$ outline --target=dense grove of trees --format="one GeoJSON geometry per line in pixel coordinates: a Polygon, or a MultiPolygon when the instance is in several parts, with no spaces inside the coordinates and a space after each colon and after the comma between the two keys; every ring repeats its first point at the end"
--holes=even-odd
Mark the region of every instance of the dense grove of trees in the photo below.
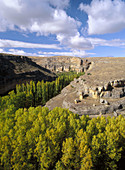
{"type": "Polygon", "coordinates": [[[80,117],[66,109],[56,108],[51,111],[48,108],[40,106],[36,107],[29,107],[31,106],[44,105],[47,100],[59,93],[61,89],[69,83],[73,78],[79,76],[73,73],[65,75],[60,75],[54,82],[39,82],[36,84],[32,81],[29,83],[18,85],[15,94],[13,90],[6,96],[0,98],[0,169],[11,170],[9,169],[20,170],[57,170],[69,170],[76,169],[74,170],[105,169],[124,169],[125,151],[125,118],[121,115],[116,118],[106,117],[108,118],[101,117],[90,119],[89,116],[84,116],[80,117]]]}
{"type": "Polygon", "coordinates": [[[22,170],[39,169],[43,170],[45,169],[70,170],[74,169],[78,170],[101,169],[121,169],[125,159],[125,118],[121,116],[116,118],[112,118],[108,117],[107,119],[103,117],[94,118],[90,120],[88,116],[82,116],[81,118],[76,114],[71,113],[68,109],[56,108],[51,111],[44,107],[39,106],[35,108],[31,107],[28,109],[22,108],[18,109],[15,113],[13,107],[10,108],[10,111],[6,112],[1,116],[0,129],[0,146],[1,168],[8,169],[22,170]]]}
{"type": "Polygon", "coordinates": [[[71,82],[74,78],[78,78],[79,76],[85,74],[81,72],[77,74],[76,72],[70,72],[66,73],[67,72],[58,74],[58,78],[54,81],[50,82],[38,81],[35,85],[35,82],[34,81],[30,81],[30,83],[27,82],[25,86],[25,84],[19,85],[16,86],[16,95],[21,95],[22,92],[25,93],[26,103],[25,101],[26,105],[25,107],[33,106],[37,106],[41,104],[41,105],[45,105],[46,102],[53,97],[60,93],[61,90],[71,82]]]}
{"type": "Polygon", "coordinates": [[[0,97],[0,110],[3,111],[6,109],[7,109],[12,105],[14,105],[14,107],[16,110],[20,108],[28,108],[31,106],[45,105],[46,102],[53,97],[60,93],[61,90],[67,85],[75,78],[76,78],[85,73],[80,73],[78,74],[74,72],[71,72],[67,73],[59,74],[58,78],[54,81],[50,82],[39,81],[36,83],[33,81],[28,82],[25,84],[20,84],[16,86],[16,92],[13,91],[9,92],[9,94],[3,97],[0,97]]]}

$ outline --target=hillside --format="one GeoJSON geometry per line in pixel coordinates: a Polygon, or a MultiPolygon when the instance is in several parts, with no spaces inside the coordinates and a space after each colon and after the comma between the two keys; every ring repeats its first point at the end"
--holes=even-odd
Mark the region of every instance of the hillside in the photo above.
{"type": "Polygon", "coordinates": [[[76,79],[70,83],[70,85],[64,88],[60,94],[49,101],[47,102],[46,106],[50,109],[57,107],[69,108],[72,111],[79,114],[79,115],[88,114],[92,116],[105,114],[114,113],[120,109],[124,112],[125,106],[125,59],[124,57],[120,58],[113,58],[109,57],[105,58],[102,57],[98,58],[88,58],[88,60],[92,63],[90,67],[86,73],[78,79],[76,79]]]}
{"type": "Polygon", "coordinates": [[[40,80],[51,81],[55,79],[56,77],[56,75],[49,70],[38,65],[29,58],[24,56],[11,55],[7,54],[0,54],[0,94],[4,94],[11,90],[15,88],[17,83],[23,83],[27,81],[33,80],[36,81],[40,80]]]}

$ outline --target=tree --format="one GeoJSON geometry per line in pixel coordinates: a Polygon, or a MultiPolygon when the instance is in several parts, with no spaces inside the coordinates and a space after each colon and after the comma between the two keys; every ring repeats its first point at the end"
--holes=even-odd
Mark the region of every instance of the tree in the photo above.
{"type": "Polygon", "coordinates": [[[42,87],[42,105],[45,105],[46,101],[46,87],[44,82],[43,79],[41,83],[42,87]]]}

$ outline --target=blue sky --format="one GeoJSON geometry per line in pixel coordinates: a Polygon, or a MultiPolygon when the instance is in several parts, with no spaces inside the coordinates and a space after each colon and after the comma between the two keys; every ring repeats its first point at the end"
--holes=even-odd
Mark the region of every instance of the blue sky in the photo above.
{"type": "Polygon", "coordinates": [[[121,57],[125,57],[125,0],[0,0],[0,53],[7,53],[23,55],[38,56],[46,56],[61,55],[72,56],[85,57],[89,56],[94,57],[102,56],[103,57],[108,56],[121,57]]]}

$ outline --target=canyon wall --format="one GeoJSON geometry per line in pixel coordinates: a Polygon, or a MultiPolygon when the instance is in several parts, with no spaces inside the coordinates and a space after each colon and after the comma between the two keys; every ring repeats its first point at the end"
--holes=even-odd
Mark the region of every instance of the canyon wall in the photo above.
{"type": "Polygon", "coordinates": [[[79,58],[79,57],[63,56],[54,56],[52,57],[30,57],[31,59],[39,65],[45,68],[55,72],[70,71],[72,71],[83,72],[87,70],[90,64],[91,63],[87,61],[89,60],[79,58]]]}
{"type": "Polygon", "coordinates": [[[42,80],[49,81],[55,80],[56,76],[56,75],[49,70],[42,67],[38,65],[29,58],[24,56],[11,55],[7,54],[0,54],[0,95],[6,94],[9,91],[16,88],[16,84],[24,83],[27,81],[33,80],[36,81],[42,80]]]}

